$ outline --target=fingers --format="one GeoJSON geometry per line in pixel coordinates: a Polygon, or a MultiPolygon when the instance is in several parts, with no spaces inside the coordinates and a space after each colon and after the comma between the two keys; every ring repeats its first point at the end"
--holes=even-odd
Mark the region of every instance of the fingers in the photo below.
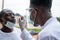
{"type": "Polygon", "coordinates": [[[21,19],[19,17],[19,26],[22,26],[20,25],[21,23],[21,19]]]}
{"type": "Polygon", "coordinates": [[[21,19],[19,17],[19,22],[21,22],[21,19]]]}

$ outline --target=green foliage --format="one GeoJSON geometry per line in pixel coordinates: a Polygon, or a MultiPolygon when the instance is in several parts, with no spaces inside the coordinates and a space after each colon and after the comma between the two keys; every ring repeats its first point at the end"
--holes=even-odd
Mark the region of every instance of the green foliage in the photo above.
{"type": "Polygon", "coordinates": [[[27,28],[28,31],[31,31],[32,30],[38,33],[42,30],[39,28],[27,28]]]}
{"type": "Polygon", "coordinates": [[[57,19],[60,23],[60,17],[57,17],[57,19]]]}
{"type": "MultiPolygon", "coordinates": [[[[25,28],[29,31],[33,30],[34,32],[38,33],[42,30],[39,28],[25,28]]],[[[19,26],[15,26],[18,28],[19,28],[19,26]]]]}

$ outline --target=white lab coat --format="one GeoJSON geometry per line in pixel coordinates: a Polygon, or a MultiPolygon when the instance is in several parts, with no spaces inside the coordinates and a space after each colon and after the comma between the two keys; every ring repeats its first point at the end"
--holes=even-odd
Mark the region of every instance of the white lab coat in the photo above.
{"type": "Polygon", "coordinates": [[[9,33],[5,33],[0,30],[0,40],[33,40],[31,35],[25,28],[22,32],[20,29],[14,27],[14,28],[13,32],[9,33]]]}
{"type": "Polygon", "coordinates": [[[25,29],[24,29],[21,35],[22,39],[25,40],[33,40],[32,35],[25,29]]]}
{"type": "Polygon", "coordinates": [[[44,24],[45,25],[41,27],[44,28],[42,30],[38,35],[37,40],[60,40],[60,24],[57,20],[56,18],[51,18],[44,24]]]}

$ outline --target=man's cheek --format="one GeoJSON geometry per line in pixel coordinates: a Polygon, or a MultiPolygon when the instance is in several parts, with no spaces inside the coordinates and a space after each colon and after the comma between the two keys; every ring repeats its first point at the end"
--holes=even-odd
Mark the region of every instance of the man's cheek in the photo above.
{"type": "Polygon", "coordinates": [[[2,24],[6,24],[6,22],[7,22],[5,18],[3,18],[2,19],[1,18],[2,24]]]}

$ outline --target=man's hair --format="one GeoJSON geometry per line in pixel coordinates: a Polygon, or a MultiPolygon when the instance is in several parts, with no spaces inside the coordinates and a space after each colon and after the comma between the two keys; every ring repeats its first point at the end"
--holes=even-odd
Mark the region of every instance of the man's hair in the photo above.
{"type": "Polygon", "coordinates": [[[4,12],[6,14],[10,13],[14,13],[10,10],[8,9],[4,9],[0,12],[0,16],[3,16],[4,12]]]}
{"type": "Polygon", "coordinates": [[[34,6],[44,6],[50,8],[51,8],[52,2],[52,0],[30,0],[30,4],[34,6]]]}
{"type": "Polygon", "coordinates": [[[10,13],[14,13],[10,10],[8,9],[3,9],[1,12],[1,14],[6,13],[6,14],[10,13]]]}

